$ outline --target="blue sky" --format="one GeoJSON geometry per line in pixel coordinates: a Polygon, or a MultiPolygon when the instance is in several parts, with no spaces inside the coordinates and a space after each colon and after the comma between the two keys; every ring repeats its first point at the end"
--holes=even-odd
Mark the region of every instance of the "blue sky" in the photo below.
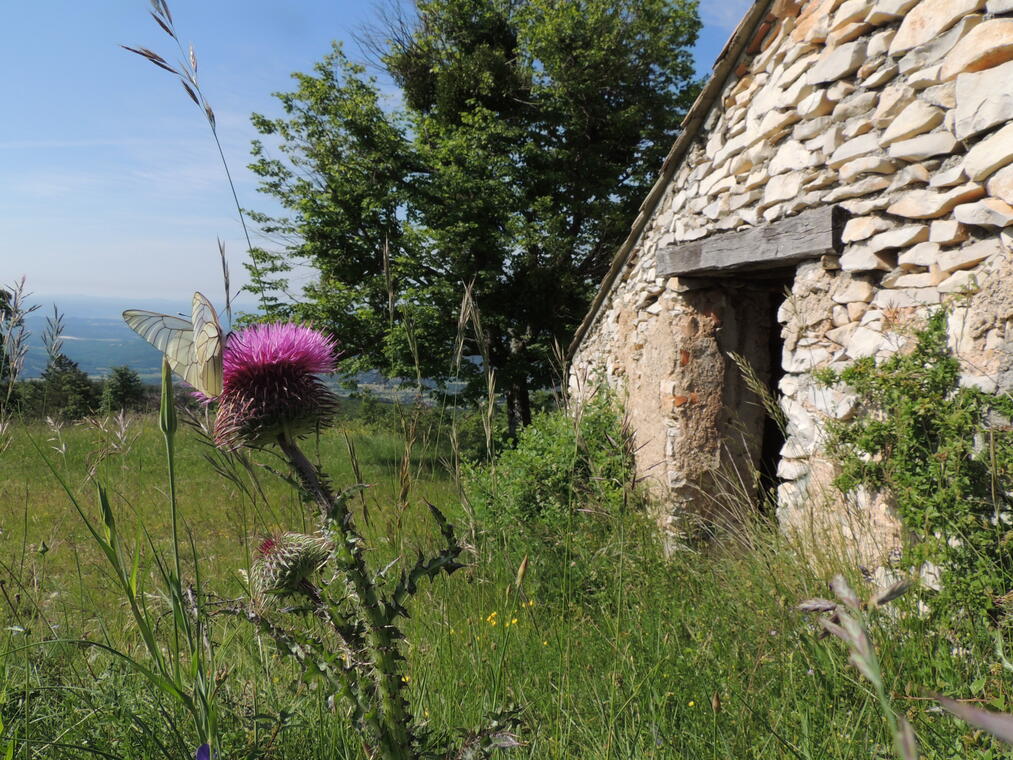
{"type": "MultiPolygon", "coordinates": [[[[138,307],[154,297],[186,301],[196,288],[221,301],[221,278],[215,238],[225,239],[234,283],[244,281],[242,232],[206,121],[172,78],[118,45],[146,46],[167,55],[171,42],[149,17],[147,0],[101,0],[91,3],[55,0],[6,4],[0,48],[4,113],[0,123],[0,285],[26,275],[29,289],[40,295],[78,294],[107,296],[138,307]]],[[[254,132],[248,121],[250,112],[277,113],[271,92],[290,89],[290,73],[307,70],[329,50],[332,39],[344,40],[353,58],[361,57],[352,37],[376,17],[373,3],[342,0],[169,0],[179,35],[196,47],[201,84],[216,113],[219,133],[244,206],[265,209],[267,201],[257,196],[255,178],[245,169],[254,132]]],[[[705,29],[696,53],[699,69],[706,72],[751,0],[700,0],[705,29]]]]}

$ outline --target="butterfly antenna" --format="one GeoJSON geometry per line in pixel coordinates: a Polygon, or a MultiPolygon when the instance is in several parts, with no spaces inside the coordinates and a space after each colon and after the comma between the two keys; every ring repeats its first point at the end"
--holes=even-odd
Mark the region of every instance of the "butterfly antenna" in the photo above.
{"type": "Polygon", "coordinates": [[[226,317],[230,332],[232,327],[232,318],[230,288],[230,280],[229,269],[225,251],[225,244],[219,237],[217,240],[222,268],[225,294],[225,309],[226,317]]]}

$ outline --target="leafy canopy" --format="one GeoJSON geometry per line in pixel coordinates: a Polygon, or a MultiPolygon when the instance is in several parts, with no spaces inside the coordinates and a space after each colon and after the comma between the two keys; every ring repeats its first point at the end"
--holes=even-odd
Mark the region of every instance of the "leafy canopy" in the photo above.
{"type": "MultiPolygon", "coordinates": [[[[309,318],[332,327],[355,356],[350,368],[379,368],[391,374],[449,378],[463,290],[469,284],[482,319],[484,347],[472,340],[465,353],[485,354],[509,400],[526,406],[527,388],[549,384],[554,343],[565,346],[655,177],[697,89],[690,52],[700,26],[693,0],[431,0],[417,3],[417,17],[392,23],[380,48],[382,64],[401,92],[398,108],[385,101],[381,87],[337,47],[307,74],[295,74],[296,90],[279,95],[284,117],[253,116],[254,125],[272,143],[255,142],[252,168],[261,178],[261,190],[280,201],[286,216],[255,215],[265,232],[284,242],[283,252],[255,251],[257,287],[264,293],[286,288],[292,260],[309,264],[319,275],[295,306],[272,301],[276,314],[309,318]]],[[[477,382],[477,366],[464,364],[477,382]]]]}

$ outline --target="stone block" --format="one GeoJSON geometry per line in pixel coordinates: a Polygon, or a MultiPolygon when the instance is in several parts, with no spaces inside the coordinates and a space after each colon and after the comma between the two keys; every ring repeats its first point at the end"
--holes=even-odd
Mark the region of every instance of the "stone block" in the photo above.
{"type": "Polygon", "coordinates": [[[871,89],[876,89],[893,80],[899,73],[898,65],[890,63],[879,66],[875,71],[862,78],[861,82],[862,86],[871,89]]]}
{"type": "Polygon", "coordinates": [[[822,89],[818,89],[800,101],[797,107],[797,113],[804,119],[815,119],[830,114],[834,110],[835,104],[828,96],[826,90],[822,89]]]}
{"type": "Polygon", "coordinates": [[[929,226],[925,224],[908,225],[880,233],[872,237],[866,244],[869,249],[877,253],[885,250],[908,247],[928,240],[929,236],[929,226]]]}
{"type": "Polygon", "coordinates": [[[930,267],[935,264],[940,254],[941,249],[938,244],[930,242],[922,242],[900,253],[898,260],[899,266],[905,270],[923,267],[930,267]]]}
{"type": "Polygon", "coordinates": [[[907,161],[921,161],[938,155],[949,155],[960,150],[961,144],[949,131],[939,131],[898,141],[889,146],[889,153],[891,158],[907,161]]]}
{"type": "Polygon", "coordinates": [[[898,276],[890,287],[899,288],[925,288],[935,286],[937,281],[935,275],[928,273],[906,273],[898,276]]]}
{"type": "Polygon", "coordinates": [[[1001,199],[1007,203],[1013,204],[1013,164],[996,172],[987,182],[986,188],[990,196],[1001,199]]]}
{"type": "Polygon", "coordinates": [[[862,326],[858,326],[852,335],[846,349],[849,356],[856,359],[865,357],[874,356],[885,344],[886,340],[883,334],[862,326]]]}
{"type": "Polygon", "coordinates": [[[956,83],[952,81],[930,87],[923,90],[920,97],[925,101],[933,105],[948,109],[954,108],[956,104],[956,83]]]}
{"type": "Polygon", "coordinates": [[[846,305],[847,306],[848,317],[850,321],[857,321],[861,319],[868,310],[868,304],[861,302],[853,302],[846,305]]]}
{"type": "Polygon", "coordinates": [[[922,0],[903,16],[903,20],[890,47],[890,55],[896,56],[935,39],[963,18],[984,8],[986,0],[922,0]]]}
{"type": "Polygon", "coordinates": [[[939,81],[939,72],[941,65],[938,64],[928,67],[916,70],[910,74],[907,79],[908,86],[918,91],[937,85],[939,81]]]}
{"type": "Polygon", "coordinates": [[[965,172],[961,161],[947,169],[935,172],[930,179],[929,186],[935,188],[944,188],[956,186],[966,182],[968,178],[965,172]]]}
{"type": "Polygon", "coordinates": [[[936,288],[942,293],[952,294],[973,293],[980,291],[980,286],[978,282],[978,275],[970,271],[963,270],[955,272],[949,277],[939,284],[936,288]]]}
{"type": "Polygon", "coordinates": [[[965,224],[987,227],[1005,228],[1013,224],[1013,206],[998,198],[987,198],[975,203],[958,205],[953,212],[956,219],[965,224]]]}
{"type": "Polygon", "coordinates": [[[802,143],[796,140],[788,139],[779,147],[769,165],[769,171],[772,177],[788,171],[796,171],[808,168],[819,163],[814,152],[807,150],[802,143]]]}
{"type": "Polygon", "coordinates": [[[994,68],[979,72],[959,75],[956,80],[956,117],[955,124],[956,136],[963,141],[997,125],[1013,121],[1013,60],[994,68]]]}
{"type": "Polygon", "coordinates": [[[849,219],[842,232],[842,242],[846,243],[850,243],[868,239],[877,233],[890,228],[891,226],[890,222],[878,216],[866,216],[864,217],[857,217],[849,219]]]}
{"type": "Polygon", "coordinates": [[[939,270],[949,273],[959,270],[972,268],[992,256],[1001,253],[1002,249],[999,240],[992,238],[977,242],[963,248],[946,251],[941,254],[938,261],[939,270]]]}
{"type": "Polygon", "coordinates": [[[873,133],[867,133],[846,142],[833,152],[828,162],[829,167],[839,168],[850,161],[861,157],[880,153],[879,135],[873,133]]]}
{"type": "Polygon", "coordinates": [[[968,237],[968,233],[965,227],[960,223],[954,220],[936,220],[931,223],[929,241],[941,245],[950,245],[964,242],[968,237]]]}
{"type": "Polygon", "coordinates": [[[839,174],[841,182],[848,182],[856,177],[866,173],[885,174],[892,174],[896,168],[895,162],[885,156],[867,156],[849,162],[840,167],[839,174]]]}
{"type": "Polygon", "coordinates": [[[929,219],[941,217],[951,211],[960,204],[969,202],[982,197],[985,192],[983,186],[973,183],[969,183],[945,192],[938,192],[930,190],[909,190],[887,208],[888,213],[912,219],[929,219]]]}
{"type": "Polygon", "coordinates": [[[866,246],[849,246],[840,259],[840,265],[843,271],[848,272],[889,271],[893,269],[895,263],[894,258],[891,254],[874,252],[866,246]]]}
{"type": "Polygon", "coordinates": [[[956,78],[959,74],[981,71],[1013,60],[1013,20],[1003,19],[995,19],[976,26],[951,49],[944,59],[940,74],[941,81],[948,81],[956,78]]]}
{"type": "Polygon", "coordinates": [[[866,21],[875,25],[881,25],[889,23],[904,16],[919,0],[879,0],[866,17],[866,21]]]}
{"type": "Polygon", "coordinates": [[[1013,0],[988,0],[986,7],[987,12],[993,15],[997,15],[1009,13],[1013,13],[1013,0]]]}
{"type": "Polygon", "coordinates": [[[807,76],[807,82],[813,85],[837,81],[856,72],[865,61],[866,55],[866,43],[863,39],[834,47],[825,49],[816,63],[807,76]]]}
{"type": "Polygon", "coordinates": [[[798,195],[802,191],[803,177],[802,172],[793,172],[776,177],[770,178],[765,187],[762,205],[767,206],[791,199],[798,195]]]}
{"type": "Polygon", "coordinates": [[[1013,122],[979,142],[970,149],[964,160],[964,170],[970,179],[977,181],[982,181],[999,169],[1013,162],[1013,122]]]}
{"type": "Polygon", "coordinates": [[[838,122],[842,122],[859,115],[867,115],[876,105],[878,101],[878,97],[876,93],[872,92],[864,92],[857,95],[849,97],[839,102],[835,107],[833,114],[834,120],[838,122]]]}
{"type": "Polygon", "coordinates": [[[857,302],[867,303],[872,300],[875,290],[873,286],[868,282],[861,280],[852,279],[831,295],[832,299],[835,303],[842,304],[857,302]]]}
{"type": "Polygon", "coordinates": [[[870,59],[886,55],[895,33],[895,29],[886,29],[876,33],[870,37],[867,48],[867,54],[870,59]]]}
{"type": "Polygon", "coordinates": [[[888,127],[894,118],[905,108],[914,101],[916,96],[913,89],[904,84],[895,84],[886,87],[880,95],[878,105],[872,117],[875,125],[880,128],[888,127]]]}
{"type": "MultiPolygon", "coordinates": [[[[975,14],[963,17],[949,30],[927,42],[907,52],[898,63],[900,73],[910,75],[915,72],[937,65],[941,67],[946,55],[957,45],[959,41],[983,21],[984,16],[975,14]]],[[[938,84],[938,76],[936,76],[937,81],[931,84],[938,84]]]]}
{"type": "Polygon", "coordinates": [[[879,144],[885,147],[900,140],[906,140],[934,129],[943,123],[944,109],[916,100],[903,110],[898,115],[883,132],[882,136],[879,140],[879,144]]]}
{"type": "Polygon", "coordinates": [[[859,197],[883,190],[891,186],[892,181],[889,177],[879,176],[870,176],[863,179],[843,184],[821,197],[821,202],[826,203],[834,203],[842,200],[859,197]]]}

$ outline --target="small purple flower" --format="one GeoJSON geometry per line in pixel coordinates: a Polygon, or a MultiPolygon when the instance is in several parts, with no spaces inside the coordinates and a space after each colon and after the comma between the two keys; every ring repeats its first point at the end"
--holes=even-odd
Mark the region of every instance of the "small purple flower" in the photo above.
{"type": "Polygon", "coordinates": [[[196,751],[195,760],[210,760],[211,756],[210,745],[206,743],[200,746],[196,751]]]}
{"type": "Polygon", "coordinates": [[[230,335],[223,352],[223,393],[218,397],[219,407],[214,430],[215,441],[222,448],[230,449],[271,443],[282,435],[294,439],[331,422],[337,409],[337,398],[315,374],[334,372],[337,364],[336,345],[333,339],[311,328],[294,324],[259,324],[244,328],[230,335]]]}

